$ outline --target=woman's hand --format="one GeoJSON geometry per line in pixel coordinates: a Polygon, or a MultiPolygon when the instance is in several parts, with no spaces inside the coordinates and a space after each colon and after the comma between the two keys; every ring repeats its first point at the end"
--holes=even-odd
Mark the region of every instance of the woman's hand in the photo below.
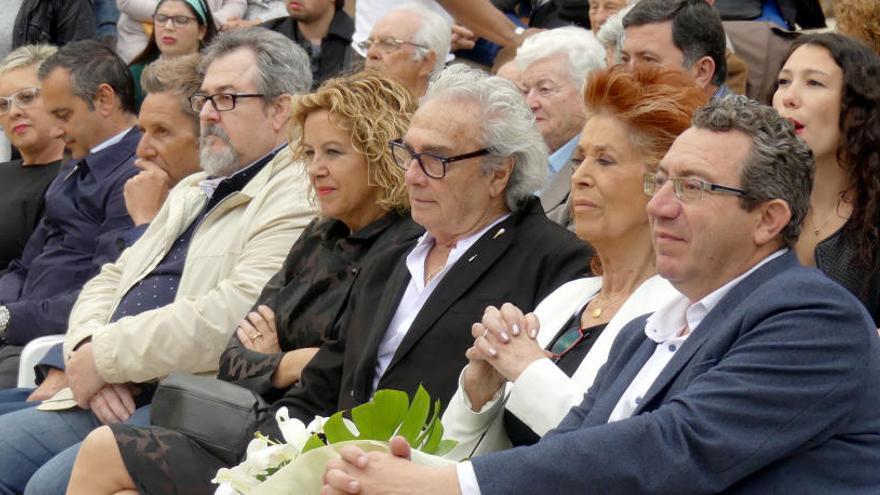
{"type": "Polygon", "coordinates": [[[244,346],[250,350],[267,354],[273,354],[281,352],[275,324],[275,315],[271,308],[265,305],[259,305],[256,311],[249,312],[245,319],[240,322],[236,332],[239,339],[244,346]]]}
{"type": "Polygon", "coordinates": [[[484,314],[483,323],[485,336],[479,339],[477,343],[486,357],[486,361],[501,375],[508,381],[515,381],[529,364],[546,357],[546,353],[537,343],[534,339],[539,329],[539,323],[537,317],[532,313],[524,315],[520,309],[509,303],[505,303],[500,310],[490,306],[484,314]]]}

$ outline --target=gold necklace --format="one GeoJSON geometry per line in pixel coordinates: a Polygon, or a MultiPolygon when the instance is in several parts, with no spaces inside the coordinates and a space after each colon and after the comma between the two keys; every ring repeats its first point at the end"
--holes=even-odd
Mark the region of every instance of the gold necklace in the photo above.
{"type": "MultiPolygon", "coordinates": [[[[601,307],[594,307],[590,312],[591,317],[595,319],[600,318],[604,311],[613,305],[620,301],[623,296],[618,296],[608,301],[601,307]]],[[[597,300],[599,299],[595,298],[589,303],[592,304],[598,305],[597,300]]]]}
{"type": "Polygon", "coordinates": [[[425,284],[426,286],[429,285],[432,280],[438,275],[442,272],[445,267],[446,266],[442,266],[426,274],[425,279],[426,277],[425,284]]]}
{"type": "Polygon", "coordinates": [[[819,236],[823,228],[833,219],[835,215],[839,216],[839,209],[840,205],[843,200],[844,193],[841,193],[835,208],[832,212],[828,214],[823,222],[817,227],[815,221],[815,212],[811,207],[810,212],[810,217],[812,225],[812,230],[815,236],[819,236]]]}

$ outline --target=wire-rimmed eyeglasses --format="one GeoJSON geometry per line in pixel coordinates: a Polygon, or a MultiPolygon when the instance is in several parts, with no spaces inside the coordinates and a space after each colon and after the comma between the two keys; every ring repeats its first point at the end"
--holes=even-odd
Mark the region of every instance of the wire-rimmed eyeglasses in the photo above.
{"type": "Polygon", "coordinates": [[[742,197],[748,194],[745,190],[733,187],[713,183],[694,177],[668,177],[654,173],[646,173],[643,177],[643,190],[646,195],[652,196],[668,182],[672,182],[674,194],[679,200],[686,201],[697,201],[701,199],[704,192],[715,194],[726,194],[742,197]]]}

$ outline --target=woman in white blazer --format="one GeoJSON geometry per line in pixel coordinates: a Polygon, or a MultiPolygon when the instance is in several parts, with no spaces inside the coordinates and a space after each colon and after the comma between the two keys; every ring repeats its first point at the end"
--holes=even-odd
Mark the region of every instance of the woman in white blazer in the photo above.
{"type": "Polygon", "coordinates": [[[460,442],[448,456],[458,459],[480,453],[533,443],[562,420],[572,406],[579,404],[601,368],[620,329],[637,316],[653,311],[677,294],[670,283],[656,275],[652,236],[645,210],[648,198],[643,192],[643,174],[654,171],[676,137],[689,126],[692,114],[707,101],[705,96],[685,74],[655,67],[626,68],[619,66],[594,73],[586,84],[585,102],[589,115],[573,158],[581,163],[572,177],[571,208],[578,236],[593,245],[597,254],[590,264],[597,276],[569,282],[552,293],[528,316],[508,303],[500,309],[488,307],[481,323],[473,324],[474,346],[467,351],[469,362],[461,374],[458,388],[442,418],[447,436],[460,442]]]}

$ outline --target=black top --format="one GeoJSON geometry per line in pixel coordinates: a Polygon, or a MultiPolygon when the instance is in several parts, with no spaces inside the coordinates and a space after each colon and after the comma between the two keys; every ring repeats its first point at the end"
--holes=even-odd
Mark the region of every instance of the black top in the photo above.
{"type": "MultiPolygon", "coordinates": [[[[573,376],[598,338],[607,326],[607,322],[599,325],[586,328],[584,332],[588,332],[587,336],[575,344],[573,348],[559,359],[555,364],[569,377],[573,376]]],[[[513,446],[528,445],[536,443],[540,440],[540,436],[508,410],[504,410],[504,421],[505,429],[511,441],[513,446]]],[[[570,331],[576,331],[580,328],[582,313],[586,308],[586,304],[581,310],[576,312],[566,324],[562,326],[560,330],[546,349],[551,349],[556,341],[563,335],[570,331]]]]}
{"type": "Polygon", "coordinates": [[[261,26],[284,35],[302,47],[309,56],[313,78],[313,89],[317,88],[321,82],[342,72],[351,55],[351,44],[354,31],[354,23],[351,17],[341,9],[337,9],[329,27],[327,34],[322,38],[320,45],[312,45],[300,32],[297,21],[290,17],[285,17],[264,22],[261,26]]]}
{"type": "Polygon", "coordinates": [[[0,164],[0,184],[3,184],[4,192],[0,197],[0,210],[6,213],[0,217],[0,270],[5,270],[9,263],[20,256],[25,244],[43,215],[45,203],[44,195],[49,185],[57,175],[61,164],[61,160],[47,164],[23,166],[21,159],[0,164]]]}
{"type": "MultiPolygon", "coordinates": [[[[366,264],[375,264],[378,254],[393,251],[392,259],[396,261],[422,233],[423,229],[412,221],[407,214],[390,213],[352,234],[342,221],[327,219],[313,220],[294,245],[279,272],[269,280],[253,308],[265,304],[275,312],[280,347],[283,351],[320,346],[326,336],[333,335],[337,321],[342,313],[357,275],[366,264]]],[[[245,349],[234,332],[227,348],[221,356],[219,378],[247,387],[271,399],[283,392],[272,388],[271,377],[281,360],[283,353],[268,355],[245,349]]],[[[390,273],[393,265],[373,268],[390,273]]]]}
{"type": "Polygon", "coordinates": [[[814,255],[816,266],[830,278],[844,286],[862,302],[878,327],[880,327],[880,256],[876,252],[873,262],[873,266],[868,266],[860,256],[857,241],[857,232],[849,231],[846,224],[836,232],[819,243],[815,248],[814,255]]]}

